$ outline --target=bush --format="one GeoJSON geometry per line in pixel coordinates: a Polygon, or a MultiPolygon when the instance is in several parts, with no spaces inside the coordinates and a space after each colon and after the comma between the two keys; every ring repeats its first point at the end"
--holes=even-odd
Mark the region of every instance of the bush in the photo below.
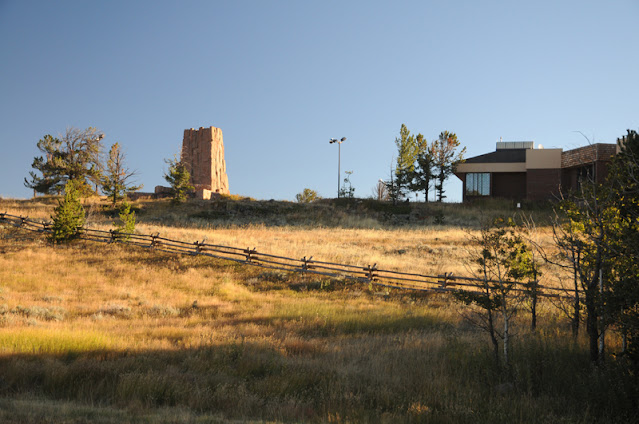
{"type": "MultiPolygon", "coordinates": [[[[119,209],[119,214],[120,224],[115,229],[120,233],[133,234],[135,230],[135,212],[131,210],[131,206],[128,202],[124,201],[121,205],[119,209]]],[[[126,239],[130,238],[130,236],[125,236],[126,239]]]]}
{"type": "Polygon", "coordinates": [[[296,201],[300,203],[310,203],[320,199],[320,197],[317,192],[311,189],[307,188],[305,188],[302,192],[297,194],[296,197],[296,201]]]}

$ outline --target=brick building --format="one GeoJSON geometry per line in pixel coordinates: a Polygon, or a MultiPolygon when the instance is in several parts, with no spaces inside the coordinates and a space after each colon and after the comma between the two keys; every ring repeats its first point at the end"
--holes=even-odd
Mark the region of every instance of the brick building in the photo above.
{"type": "Polygon", "coordinates": [[[534,148],[534,142],[498,142],[494,152],[469,158],[457,167],[455,174],[463,182],[463,201],[487,197],[535,201],[557,199],[560,193],[578,189],[580,182],[587,178],[593,178],[599,183],[605,179],[610,160],[617,153],[617,145],[599,143],[571,150],[534,148]]]}

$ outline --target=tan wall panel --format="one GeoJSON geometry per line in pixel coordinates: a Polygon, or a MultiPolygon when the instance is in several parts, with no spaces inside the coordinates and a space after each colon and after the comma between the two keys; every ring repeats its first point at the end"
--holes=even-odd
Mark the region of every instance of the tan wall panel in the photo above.
{"type": "Polygon", "coordinates": [[[456,173],[461,173],[502,172],[526,172],[526,165],[522,162],[517,163],[463,163],[458,165],[457,168],[456,173]]]}
{"type": "Polygon", "coordinates": [[[526,163],[525,165],[527,169],[557,169],[561,168],[562,149],[530,149],[526,151],[526,163]]]}

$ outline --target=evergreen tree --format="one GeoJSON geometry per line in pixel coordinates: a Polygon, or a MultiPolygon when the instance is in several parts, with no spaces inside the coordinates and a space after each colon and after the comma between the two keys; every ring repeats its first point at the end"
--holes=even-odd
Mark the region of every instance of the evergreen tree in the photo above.
{"type": "Polygon", "coordinates": [[[588,336],[590,358],[593,363],[601,364],[605,358],[605,333],[607,328],[616,324],[618,314],[613,299],[614,288],[618,286],[623,258],[619,256],[619,248],[629,242],[624,230],[626,224],[620,214],[617,197],[624,196],[614,188],[622,190],[625,185],[623,178],[617,179],[613,178],[614,170],[605,183],[597,183],[592,176],[585,178],[577,191],[572,192],[569,197],[564,199],[559,206],[565,218],[563,222],[558,222],[555,226],[555,238],[557,246],[564,252],[564,258],[570,262],[574,270],[575,282],[581,286],[585,308],[586,331],[588,336]]]}
{"type": "Polygon", "coordinates": [[[25,186],[32,189],[36,192],[46,194],[60,194],[64,188],[65,180],[65,175],[60,174],[59,167],[55,165],[62,161],[62,154],[61,149],[62,143],[59,139],[55,138],[50,135],[45,135],[37,144],[38,149],[45,155],[34,158],[32,165],[33,168],[41,172],[42,176],[39,177],[33,170],[29,172],[32,181],[24,179],[25,186]]]}
{"type": "Polygon", "coordinates": [[[455,171],[457,165],[463,161],[463,156],[466,150],[465,146],[460,152],[456,151],[460,144],[457,138],[456,134],[444,130],[433,143],[431,150],[432,152],[433,167],[435,171],[436,182],[435,187],[437,194],[437,201],[442,202],[445,197],[444,192],[444,183],[449,176],[455,171]]]}
{"type": "Polygon", "coordinates": [[[104,136],[99,130],[90,127],[84,130],[73,128],[67,129],[65,135],[60,139],[47,135],[36,144],[43,156],[35,157],[32,166],[35,170],[41,172],[41,177],[35,171],[30,171],[31,180],[25,179],[25,186],[33,189],[37,192],[45,194],[60,194],[68,181],[73,180],[78,182],[76,188],[82,196],[94,194],[101,179],[101,164],[100,160],[101,146],[101,141],[104,136]]]}
{"type": "Polygon", "coordinates": [[[57,243],[71,241],[79,236],[85,221],[85,212],[80,201],[80,197],[78,187],[82,184],[72,180],[67,182],[64,188],[64,197],[59,202],[52,216],[53,223],[52,228],[52,232],[49,237],[52,242],[57,243]]]}
{"type": "Polygon", "coordinates": [[[610,297],[607,301],[612,320],[619,328],[623,337],[623,344],[622,348],[631,358],[635,366],[635,371],[639,376],[639,217],[639,136],[636,131],[628,130],[627,135],[618,141],[620,150],[613,160],[608,177],[609,183],[612,187],[613,197],[612,212],[607,214],[611,223],[608,237],[610,242],[614,260],[613,273],[615,278],[610,288],[610,297]]]}
{"type": "Polygon", "coordinates": [[[135,212],[131,210],[131,206],[125,199],[120,206],[119,211],[119,218],[120,222],[116,229],[117,232],[126,234],[128,234],[124,236],[125,240],[130,238],[129,234],[133,234],[135,230],[135,212]]]}
{"type": "Polygon", "coordinates": [[[389,179],[383,182],[386,189],[387,196],[392,202],[395,206],[400,199],[401,193],[399,187],[396,180],[395,171],[393,167],[393,162],[395,161],[394,158],[391,162],[390,167],[389,179]]]}
{"type": "Polygon", "coordinates": [[[397,193],[397,197],[400,198],[405,195],[410,188],[410,184],[412,180],[415,169],[415,162],[417,154],[417,145],[415,136],[411,135],[405,124],[402,124],[400,130],[400,137],[395,139],[395,143],[398,150],[397,163],[396,162],[395,172],[394,189],[397,193]]]}
{"type": "Polygon", "coordinates": [[[107,195],[111,201],[113,206],[126,197],[128,193],[135,192],[143,187],[139,186],[130,185],[128,181],[135,175],[135,171],[130,171],[124,164],[125,156],[121,149],[119,143],[114,143],[110,149],[107,161],[105,173],[102,179],[102,192],[107,195]]]}
{"type": "Polygon", "coordinates": [[[428,196],[430,189],[430,183],[433,178],[433,157],[432,150],[424,136],[421,134],[416,135],[416,143],[417,149],[415,167],[412,180],[411,189],[417,192],[422,191],[424,194],[425,202],[428,202],[428,196]]]}
{"type": "Polygon", "coordinates": [[[190,174],[185,164],[175,157],[173,159],[169,159],[165,161],[169,166],[168,172],[164,176],[165,180],[170,184],[171,190],[171,194],[173,198],[173,203],[180,203],[186,200],[188,192],[195,188],[190,183],[190,174]]]}
{"type": "Polygon", "coordinates": [[[557,246],[568,253],[568,260],[572,259],[575,277],[583,291],[591,362],[599,364],[604,363],[606,342],[605,334],[608,328],[617,328],[622,336],[622,353],[627,354],[634,365],[634,373],[639,373],[639,260],[639,171],[639,138],[635,131],[628,131],[628,135],[620,141],[620,152],[614,157],[606,181],[599,185],[592,177],[583,181],[579,190],[563,201],[560,206],[566,217],[564,223],[555,226],[557,246]]]}
{"type": "Polygon", "coordinates": [[[558,239],[565,250],[565,244],[570,244],[578,259],[574,262],[575,272],[583,293],[586,314],[585,320],[589,343],[590,358],[593,363],[600,363],[603,359],[603,345],[600,345],[600,337],[603,333],[606,324],[602,321],[603,315],[604,293],[607,289],[610,275],[608,273],[609,267],[610,251],[608,247],[607,227],[608,221],[606,217],[610,193],[605,185],[597,184],[593,181],[584,181],[581,185],[579,192],[574,193],[572,197],[564,200],[559,206],[564,215],[565,219],[556,231],[561,235],[558,239]]]}

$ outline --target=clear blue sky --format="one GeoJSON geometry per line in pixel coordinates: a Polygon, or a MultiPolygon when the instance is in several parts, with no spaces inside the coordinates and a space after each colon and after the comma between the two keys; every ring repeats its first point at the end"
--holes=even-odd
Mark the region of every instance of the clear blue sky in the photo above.
{"type": "MultiPolygon", "coordinates": [[[[327,143],[330,137],[348,137],[341,150],[342,171],[353,171],[352,180],[357,196],[368,197],[379,178],[387,178],[396,149],[394,143],[402,123],[431,140],[444,130],[456,132],[469,157],[492,151],[500,136],[505,140],[533,140],[547,147],[575,147],[586,143],[578,130],[596,142],[613,142],[628,129],[639,129],[639,60],[638,1],[309,1],[0,1],[0,197],[30,197],[31,191],[22,185],[38,152],[35,143],[46,134],[60,135],[67,127],[97,127],[106,133],[105,144],[122,143],[130,167],[137,170],[146,192],[163,183],[164,159],[179,151],[184,128],[214,126],[223,130],[231,192],[261,199],[291,199],[306,186],[326,197],[335,197],[337,181],[337,146],[327,143]]],[[[449,200],[460,201],[461,185],[454,176],[446,188],[449,200]]]]}

